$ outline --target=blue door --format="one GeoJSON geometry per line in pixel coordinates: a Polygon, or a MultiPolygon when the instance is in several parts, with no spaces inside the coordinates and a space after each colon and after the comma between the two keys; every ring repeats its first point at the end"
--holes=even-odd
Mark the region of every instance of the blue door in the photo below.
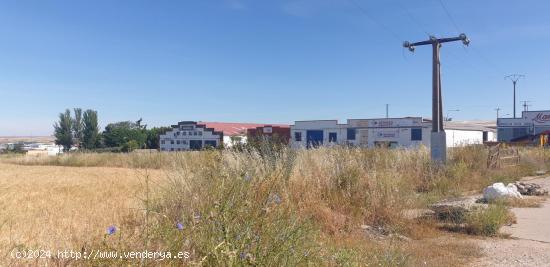
{"type": "Polygon", "coordinates": [[[321,130],[308,130],[306,133],[307,146],[308,148],[313,147],[317,147],[323,144],[323,131],[321,130]]]}

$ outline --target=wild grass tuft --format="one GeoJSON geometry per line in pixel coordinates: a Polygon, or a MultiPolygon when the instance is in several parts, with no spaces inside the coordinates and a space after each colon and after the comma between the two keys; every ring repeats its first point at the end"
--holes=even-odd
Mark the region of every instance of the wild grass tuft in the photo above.
{"type": "Polygon", "coordinates": [[[508,209],[503,203],[494,203],[496,204],[491,204],[485,209],[480,209],[469,214],[466,218],[466,229],[468,233],[476,235],[491,236],[496,236],[503,225],[510,223],[515,219],[508,209]]]}

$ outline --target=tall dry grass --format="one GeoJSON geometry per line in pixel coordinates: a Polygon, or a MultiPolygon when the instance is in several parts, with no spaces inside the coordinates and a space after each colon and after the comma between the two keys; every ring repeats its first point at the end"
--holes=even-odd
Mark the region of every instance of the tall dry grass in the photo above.
{"type": "MultiPolygon", "coordinates": [[[[357,229],[362,225],[368,225],[380,230],[385,235],[401,235],[422,237],[422,226],[402,216],[406,210],[425,207],[427,203],[449,196],[462,194],[474,190],[479,191],[485,186],[495,181],[513,180],[544,167],[547,162],[546,153],[536,150],[523,152],[522,166],[493,170],[486,168],[486,149],[481,146],[452,149],[448,166],[435,166],[430,163],[428,150],[369,150],[353,148],[321,148],[313,150],[241,151],[211,151],[180,159],[169,179],[150,206],[151,218],[147,227],[153,229],[149,244],[157,249],[192,251],[191,263],[206,265],[294,265],[327,263],[337,265],[344,261],[360,265],[366,258],[356,256],[366,247],[327,246],[325,242],[332,243],[336,240],[366,234],[357,229]],[[173,226],[180,221],[186,227],[179,231],[173,226]]],[[[416,261],[408,252],[397,247],[384,249],[374,245],[377,256],[370,257],[370,264],[394,266],[416,261]]]]}
{"type": "MultiPolygon", "coordinates": [[[[136,168],[156,168],[165,170],[166,179],[157,182],[144,177],[146,187],[141,187],[139,212],[130,214],[119,222],[120,232],[81,246],[87,249],[98,248],[116,250],[188,251],[192,257],[184,263],[208,266],[225,265],[364,265],[368,264],[385,266],[408,265],[424,262],[441,263],[442,259],[453,262],[453,257],[468,257],[473,251],[459,248],[452,258],[442,250],[449,247],[414,240],[409,243],[389,239],[390,243],[371,240],[360,226],[367,225],[379,230],[383,236],[408,236],[418,240],[428,235],[441,235],[428,225],[422,225],[403,216],[406,210],[426,207],[426,204],[448,196],[459,195],[472,191],[479,191],[485,186],[496,181],[510,181],[548,167],[550,154],[547,150],[532,149],[521,150],[521,166],[498,169],[486,169],[487,151],[482,145],[462,148],[451,149],[447,166],[435,166],[430,163],[428,149],[406,150],[366,149],[337,147],[308,150],[273,149],[233,151],[229,150],[180,153],[132,154],[71,154],[58,157],[29,159],[19,157],[3,159],[11,163],[27,165],[110,166],[136,168]]],[[[111,259],[93,264],[129,264],[133,262],[111,259]]],[[[173,260],[165,264],[180,264],[179,260],[173,260]]],[[[141,262],[145,265],[155,263],[141,262]]]]}

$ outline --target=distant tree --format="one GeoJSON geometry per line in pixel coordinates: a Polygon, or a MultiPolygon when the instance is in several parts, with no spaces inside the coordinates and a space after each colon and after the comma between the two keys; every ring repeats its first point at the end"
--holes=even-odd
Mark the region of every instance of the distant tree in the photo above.
{"type": "Polygon", "coordinates": [[[122,122],[112,123],[107,125],[102,135],[104,144],[107,147],[121,147],[125,145],[130,141],[133,140],[137,143],[137,147],[140,148],[145,147],[147,136],[146,131],[143,127],[134,122],[128,121],[124,121],[122,122]]]}
{"type": "Polygon", "coordinates": [[[136,140],[131,140],[122,145],[121,150],[124,152],[130,152],[134,150],[139,148],[139,145],[136,140]]]}
{"type": "Polygon", "coordinates": [[[172,129],[171,127],[163,127],[157,128],[159,127],[155,127],[147,130],[146,148],[151,149],[159,149],[160,147],[159,135],[164,134],[168,131],[172,129]]]}
{"type": "Polygon", "coordinates": [[[59,113],[59,121],[54,124],[54,135],[56,139],[55,144],[63,146],[64,151],[69,151],[74,143],[73,136],[73,120],[71,117],[71,113],[69,109],[65,109],[67,110],[63,113],[59,113]]]}
{"type": "Polygon", "coordinates": [[[96,149],[99,145],[100,137],[98,124],[98,120],[97,111],[89,109],[83,113],[83,119],[82,123],[83,123],[82,137],[81,146],[86,149],[96,149]]]}
{"type": "Polygon", "coordinates": [[[73,137],[75,145],[80,148],[83,135],[83,128],[82,113],[82,109],[80,108],[74,108],[74,115],[72,127],[73,133],[73,137]]]}

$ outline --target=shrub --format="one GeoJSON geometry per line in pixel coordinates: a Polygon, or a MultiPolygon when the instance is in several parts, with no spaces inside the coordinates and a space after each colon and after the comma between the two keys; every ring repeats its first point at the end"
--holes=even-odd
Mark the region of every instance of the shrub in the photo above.
{"type": "Polygon", "coordinates": [[[510,222],[513,218],[509,211],[503,203],[494,203],[496,204],[491,204],[485,209],[481,209],[473,212],[466,217],[466,222],[467,232],[475,235],[494,236],[498,234],[500,227],[510,222]]]}

